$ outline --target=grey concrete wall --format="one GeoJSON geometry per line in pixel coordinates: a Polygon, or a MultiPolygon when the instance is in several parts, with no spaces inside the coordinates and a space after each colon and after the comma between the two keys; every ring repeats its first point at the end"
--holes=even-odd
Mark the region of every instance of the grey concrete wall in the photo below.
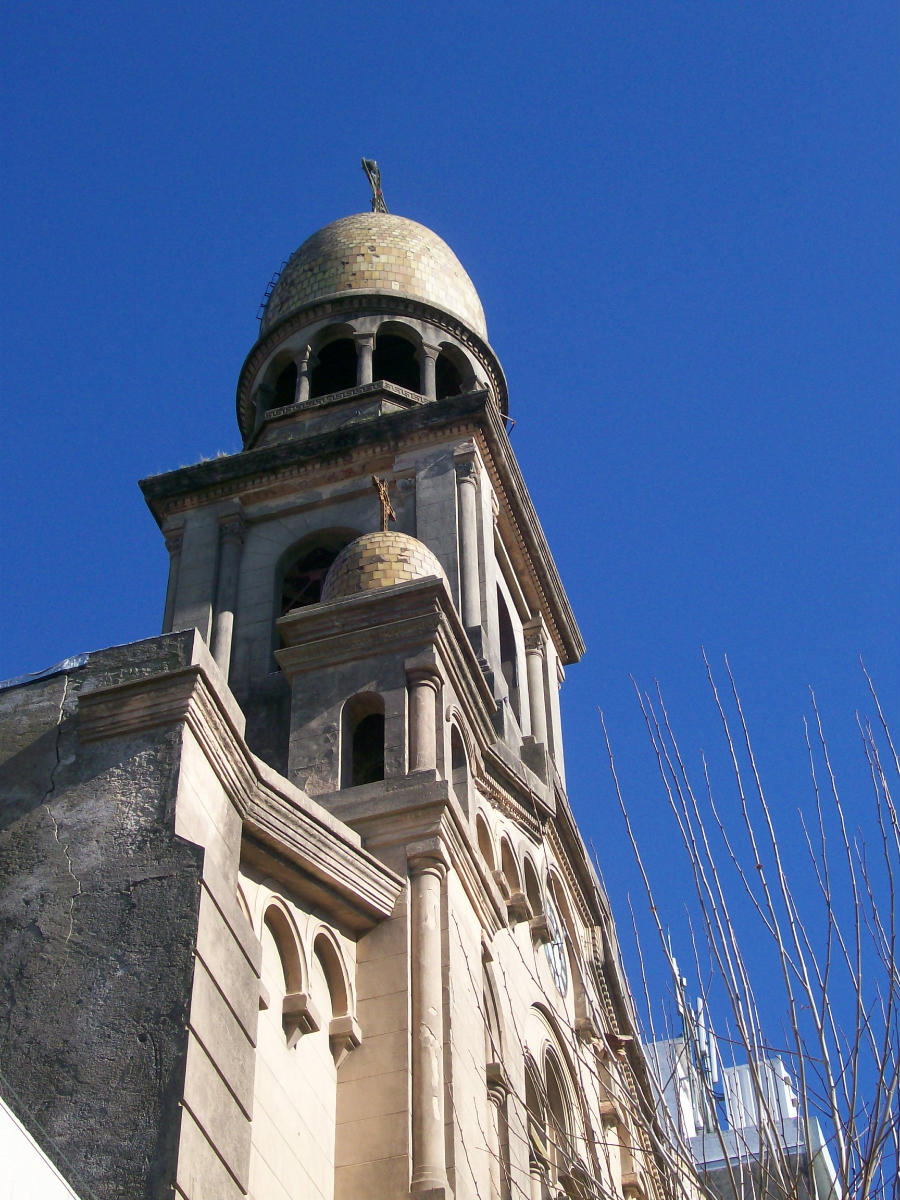
{"type": "Polygon", "coordinates": [[[176,635],[92,655],[84,668],[0,692],[0,1060],[5,1098],[77,1191],[103,1197],[161,1197],[170,1195],[177,1151],[203,853],[174,834],[174,807],[181,749],[181,731],[174,727],[83,745],[79,736],[79,698],[84,687],[106,685],[182,664],[193,635],[176,635]]]}

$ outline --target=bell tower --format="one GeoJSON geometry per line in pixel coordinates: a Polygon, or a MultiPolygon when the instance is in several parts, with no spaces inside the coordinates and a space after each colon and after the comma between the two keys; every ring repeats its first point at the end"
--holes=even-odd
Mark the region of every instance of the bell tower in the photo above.
{"type": "MultiPolygon", "coordinates": [[[[349,731],[340,714],[357,693],[341,695],[323,649],[322,679],[313,680],[306,629],[315,618],[341,624],[355,579],[345,562],[340,606],[324,599],[323,590],[330,565],[351,542],[378,529],[378,504],[371,485],[373,471],[385,479],[395,511],[391,537],[365,543],[365,555],[377,555],[397,585],[409,563],[397,574],[391,555],[400,554],[437,581],[450,619],[462,629],[459,647],[472,688],[486,696],[481,730],[460,715],[458,737],[477,757],[490,748],[549,804],[564,775],[557,695],[563,667],[582,653],[580,637],[505,433],[507,395],[503,371],[489,344],[482,306],[470,278],[440,237],[409,219],[377,211],[343,218],[312,235],[289,259],[264,304],[259,335],[239,375],[236,410],[245,448],[240,454],[143,481],[142,487],[170,547],[171,565],[164,630],[198,626],[248,717],[248,740],[257,753],[313,795],[339,790],[349,731]]],[[[387,777],[405,775],[410,762],[410,700],[398,691],[385,716],[387,777]]],[[[377,695],[378,638],[359,629],[358,693],[377,695]]],[[[451,775],[450,721],[435,726],[435,769],[451,775]]],[[[387,575],[366,571],[368,560],[358,562],[360,592],[380,591],[387,575]]]]}
{"type": "MultiPolygon", "coordinates": [[[[357,1048],[337,1077],[334,1195],[524,1198],[548,1194],[588,1195],[592,1178],[618,1190],[637,1151],[609,1156],[608,1146],[630,1143],[629,1120],[611,1099],[630,1038],[609,913],[571,814],[566,793],[558,692],[565,668],[583,654],[581,637],[507,436],[508,391],[474,286],[449,246],[423,225],[383,210],[343,217],[313,234],[291,256],[264,302],[259,333],[237,381],[237,417],[245,445],[239,453],[142,481],[143,491],[171,550],[165,630],[198,627],[246,718],[246,739],[251,751],[340,822],[405,885],[391,918],[360,938],[356,951],[357,1048]],[[374,1148],[365,1140],[374,1121],[384,1137],[374,1148]]],[[[249,890],[265,886],[261,854],[251,824],[243,834],[242,868],[249,890]]]]}

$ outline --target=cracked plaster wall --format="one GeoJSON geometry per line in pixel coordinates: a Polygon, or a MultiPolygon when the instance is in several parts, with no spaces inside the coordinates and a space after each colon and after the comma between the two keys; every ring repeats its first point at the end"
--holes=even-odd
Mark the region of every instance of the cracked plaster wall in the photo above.
{"type": "Polygon", "coordinates": [[[3,729],[0,781],[0,1086],[11,1106],[80,1194],[156,1198],[167,1194],[174,1174],[179,1132],[178,1105],[182,1089],[203,851],[174,835],[174,805],[181,750],[180,730],[172,727],[112,741],[83,744],[79,738],[78,699],[83,688],[114,683],[178,664],[186,643],[177,637],[91,654],[88,667],[0,692],[0,723],[3,729]]]}

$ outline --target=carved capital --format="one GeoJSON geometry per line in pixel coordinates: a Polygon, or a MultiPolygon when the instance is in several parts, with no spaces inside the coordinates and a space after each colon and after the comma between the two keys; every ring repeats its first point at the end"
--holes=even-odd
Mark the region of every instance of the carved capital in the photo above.
{"type": "Polygon", "coordinates": [[[223,543],[230,542],[243,543],[246,527],[246,521],[241,513],[230,513],[220,519],[219,525],[220,531],[220,539],[223,543]]]}
{"type": "Polygon", "coordinates": [[[512,891],[507,900],[507,917],[511,926],[532,918],[533,911],[525,893],[520,891],[512,891]]]}
{"type": "Polygon", "coordinates": [[[486,1066],[486,1079],[488,1096],[492,1103],[499,1107],[503,1102],[512,1089],[503,1064],[499,1062],[488,1062],[486,1066]]]}
{"type": "Polygon", "coordinates": [[[473,459],[468,458],[456,462],[455,467],[457,478],[460,483],[471,483],[474,485],[477,479],[477,466],[473,459]]]}
{"type": "Polygon", "coordinates": [[[442,678],[440,674],[435,668],[427,666],[409,668],[406,673],[408,686],[412,688],[420,686],[429,687],[436,695],[442,684],[442,678]]]}
{"type": "Polygon", "coordinates": [[[183,544],[184,532],[183,527],[165,533],[165,543],[167,550],[172,558],[181,554],[183,544]]]}
{"type": "Polygon", "coordinates": [[[536,652],[543,655],[546,647],[546,632],[543,622],[539,616],[533,620],[523,624],[523,638],[526,652],[536,652]]]}
{"type": "Polygon", "coordinates": [[[425,841],[413,843],[407,846],[407,865],[410,878],[414,879],[427,874],[435,875],[438,879],[442,880],[448,871],[449,863],[444,848],[440,840],[436,838],[432,838],[425,841]]]}
{"type": "Polygon", "coordinates": [[[308,994],[303,992],[293,992],[286,995],[283,1002],[282,1024],[289,1049],[293,1047],[303,1034],[317,1031],[321,1025],[321,1020],[312,1003],[308,994]]]}
{"type": "Polygon", "coordinates": [[[361,1044],[362,1036],[358,1023],[353,1016],[347,1014],[332,1019],[329,1026],[329,1043],[335,1066],[339,1067],[350,1052],[361,1044]]]}
{"type": "Polygon", "coordinates": [[[552,940],[552,936],[547,917],[545,913],[540,913],[531,918],[529,925],[532,941],[537,946],[549,944],[552,940]]]}

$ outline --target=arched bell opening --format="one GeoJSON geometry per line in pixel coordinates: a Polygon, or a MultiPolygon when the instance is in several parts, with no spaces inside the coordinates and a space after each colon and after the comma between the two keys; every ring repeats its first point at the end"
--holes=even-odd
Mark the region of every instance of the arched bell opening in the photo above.
{"type": "Polygon", "coordinates": [[[467,358],[462,352],[452,345],[443,344],[435,364],[435,374],[436,396],[438,400],[458,395],[471,390],[474,385],[474,372],[467,358]]]}
{"type": "Polygon", "coordinates": [[[316,603],[320,600],[322,587],[329,568],[340,551],[358,536],[358,531],[339,528],[321,531],[311,535],[289,549],[280,560],[277,584],[277,615],[281,616],[293,609],[316,603]]]}
{"type": "Polygon", "coordinates": [[[273,408],[278,408],[295,403],[298,375],[298,370],[296,362],[290,362],[280,371],[276,378],[272,403],[273,408]]]}
{"type": "Polygon", "coordinates": [[[310,397],[315,398],[355,387],[357,382],[357,349],[355,341],[350,337],[338,337],[324,344],[317,350],[314,363],[310,372],[310,397]]]}
{"type": "Polygon", "coordinates": [[[379,332],[376,336],[373,357],[373,379],[394,383],[404,388],[420,394],[422,390],[420,365],[418,359],[417,347],[411,340],[394,332],[379,332]]]}

